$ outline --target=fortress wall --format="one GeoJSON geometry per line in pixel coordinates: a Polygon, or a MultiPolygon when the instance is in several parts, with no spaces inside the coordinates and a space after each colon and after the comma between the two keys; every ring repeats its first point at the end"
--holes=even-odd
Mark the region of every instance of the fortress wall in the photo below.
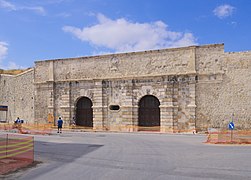
{"type": "Polygon", "coordinates": [[[55,109],[55,118],[59,118],[57,117],[60,116],[64,119],[65,123],[65,124],[69,124],[72,119],[72,117],[76,117],[75,112],[75,107],[77,102],[80,97],[88,97],[92,102],[94,107],[95,105],[96,107],[96,102],[93,96],[95,87],[95,85],[94,81],[90,80],[85,80],[87,81],[79,81],[68,83],[70,82],[59,82],[55,84],[54,93],[55,91],[55,99],[54,103],[55,109]]]}
{"type": "Polygon", "coordinates": [[[199,131],[202,130],[207,130],[208,127],[211,126],[212,122],[216,120],[218,122],[215,118],[219,116],[217,112],[220,108],[218,102],[218,97],[215,93],[216,89],[220,87],[221,85],[224,71],[222,70],[223,66],[224,52],[224,44],[220,45],[214,45],[199,47],[196,50],[196,69],[197,73],[196,94],[196,127],[199,131]]]}
{"type": "Polygon", "coordinates": [[[194,51],[195,47],[189,47],[185,48],[180,48],[170,49],[139,52],[126,53],[107,55],[97,56],[78,58],[64,59],[58,60],[40,61],[36,62],[35,81],[39,83],[40,82],[45,82],[50,80],[61,81],[65,81],[83,79],[87,80],[90,79],[103,79],[116,78],[129,77],[150,76],[148,75],[155,76],[173,74],[178,74],[195,73],[195,66],[194,51]]]}
{"type": "Polygon", "coordinates": [[[251,52],[227,53],[224,60],[225,76],[222,86],[220,90],[222,99],[225,102],[220,104],[224,107],[225,115],[226,115],[224,119],[225,121],[230,119],[229,114],[234,113],[235,124],[237,128],[250,129],[251,127],[251,70],[251,52]]]}
{"type": "Polygon", "coordinates": [[[25,72],[21,74],[13,76],[7,75],[0,75],[0,87],[1,95],[0,104],[3,105],[7,105],[9,110],[8,111],[7,121],[12,122],[18,117],[19,117],[27,122],[33,122],[34,120],[34,87],[33,83],[34,77],[34,71],[33,69],[25,72]]]}
{"type": "Polygon", "coordinates": [[[231,53],[224,53],[224,44],[214,44],[216,45],[195,46],[180,48],[149,51],[106,55],[78,58],[39,61],[35,63],[35,92],[36,96],[35,105],[35,112],[36,120],[40,122],[46,122],[49,113],[52,113],[55,117],[61,115],[68,123],[74,114],[74,110],[77,99],[83,96],[89,97],[92,101],[94,106],[94,120],[98,125],[102,123],[108,126],[112,123],[117,124],[137,124],[137,108],[138,98],[148,94],[149,92],[162,94],[160,99],[162,112],[168,111],[161,116],[166,119],[161,123],[167,125],[171,125],[175,126],[179,129],[193,127],[195,117],[197,130],[207,130],[208,127],[226,127],[230,120],[233,112],[235,113],[236,123],[237,128],[250,128],[251,107],[250,82],[251,52],[231,53]],[[107,109],[110,104],[117,104],[121,106],[120,112],[112,112],[107,109]],[[172,76],[178,77],[178,81],[174,86],[165,80],[172,76]],[[136,92],[142,92],[138,95],[136,92]]]}
{"type": "MultiPolygon", "coordinates": [[[[40,62],[35,62],[34,75],[34,82],[35,84],[39,82],[45,82],[50,80],[54,80],[53,79],[48,78],[52,76],[53,77],[53,76],[52,74],[51,76],[51,70],[53,70],[53,65],[51,68],[50,66],[52,61],[38,61],[40,62]]],[[[52,73],[53,75],[53,71],[52,73]]]]}
{"type": "Polygon", "coordinates": [[[115,130],[121,126],[127,126],[138,125],[138,104],[141,98],[147,95],[152,95],[158,98],[160,102],[161,114],[161,122],[163,126],[175,127],[175,129],[191,130],[194,119],[190,119],[191,115],[194,115],[194,92],[195,90],[193,86],[195,82],[194,79],[190,80],[191,77],[185,76],[179,76],[179,81],[174,84],[167,79],[171,78],[167,76],[157,77],[152,77],[128,79],[119,79],[121,78],[106,80],[84,80],[68,82],[60,82],[54,83],[54,90],[50,92],[52,84],[49,83],[36,85],[40,88],[37,98],[42,98],[38,102],[42,108],[38,109],[37,115],[42,118],[40,122],[43,122],[47,119],[47,113],[53,113],[54,108],[54,117],[62,116],[66,125],[69,124],[73,116],[76,116],[75,112],[76,108],[75,107],[77,102],[80,97],[87,97],[93,102],[94,126],[103,127],[106,129],[115,130]],[[109,105],[119,105],[120,110],[116,111],[109,110],[109,105]],[[54,100],[50,94],[54,91],[54,100]],[[171,122],[174,116],[175,123],[171,122]],[[174,114],[171,113],[175,110],[174,114]],[[55,104],[52,106],[52,102],[55,104]]]}
{"type": "MultiPolygon", "coordinates": [[[[209,59],[204,57],[201,60],[204,61],[204,65],[208,64],[208,66],[200,67],[202,66],[197,66],[198,70],[198,82],[196,86],[196,102],[197,108],[196,113],[197,117],[196,126],[200,129],[206,129],[206,127],[218,127],[227,128],[228,123],[232,120],[232,113],[234,113],[234,119],[236,128],[240,128],[247,129],[251,127],[251,87],[250,83],[251,77],[251,52],[226,53],[222,54],[220,48],[218,53],[212,54],[212,56],[208,55],[209,59]]],[[[200,61],[200,55],[196,60],[200,61]]],[[[200,54],[200,50],[196,53],[200,54]]]]}
{"type": "MultiPolygon", "coordinates": [[[[7,120],[14,120],[15,116],[12,117],[12,112],[11,110],[14,104],[14,99],[13,95],[14,93],[12,88],[13,80],[13,76],[11,75],[0,74],[0,105],[8,106],[9,111],[7,115],[7,120]]],[[[4,111],[0,111],[0,119],[1,121],[5,121],[6,119],[6,112],[4,111]]]]}
{"type": "Polygon", "coordinates": [[[56,113],[55,100],[55,98],[53,97],[57,96],[54,91],[55,90],[54,73],[54,62],[52,61],[40,61],[35,63],[34,78],[34,89],[36,98],[35,99],[34,103],[35,111],[34,110],[35,123],[39,122],[40,123],[48,123],[48,117],[51,116],[53,121],[56,113]]]}
{"type": "MultiPolygon", "coordinates": [[[[117,103],[122,106],[120,112],[116,114],[106,110],[109,105],[115,103],[112,94],[105,94],[106,89],[103,88],[103,96],[102,93],[102,80],[108,80],[111,82],[115,79],[127,79],[130,83],[134,78],[139,79],[146,77],[150,77],[154,81],[153,79],[158,77],[170,75],[195,74],[195,47],[167,49],[151,51],[116,54],[88,57],[40,61],[35,62],[35,91],[36,95],[35,106],[35,118],[40,122],[44,122],[47,120],[48,114],[53,114],[55,120],[60,114],[68,123],[74,114],[74,108],[77,98],[91,94],[92,94],[90,98],[93,102],[95,108],[94,111],[100,111],[100,107],[103,111],[103,115],[94,115],[94,119],[102,119],[108,123],[106,117],[117,116],[116,124],[125,118],[122,116],[126,116],[126,122],[121,123],[133,123],[130,121],[136,121],[137,115],[131,111],[137,110],[137,105],[135,105],[135,110],[132,110],[132,102],[131,83],[128,84],[130,90],[126,92],[122,89],[112,88],[112,90],[121,93],[116,95],[119,97],[124,97],[129,104],[124,105],[124,100],[117,99],[117,103]],[[72,82],[71,89],[72,87],[71,98],[69,94],[69,82],[72,82]],[[104,105],[103,98],[109,101],[104,105]],[[125,108],[130,109],[130,112],[125,112],[125,108]]],[[[166,92],[163,88],[164,85],[160,86],[149,83],[148,87],[158,93],[160,90],[166,92]]],[[[172,91],[171,87],[166,91],[172,91]]],[[[183,119],[181,123],[185,122],[183,119]]],[[[146,92],[142,96],[147,94],[146,92]]],[[[169,95],[171,92],[167,92],[169,95]]]]}
{"type": "Polygon", "coordinates": [[[34,102],[35,112],[34,110],[35,123],[39,122],[40,123],[47,123],[49,113],[51,113],[52,116],[53,114],[54,108],[53,104],[54,90],[53,92],[54,86],[54,82],[49,82],[47,83],[39,84],[35,84],[35,88],[34,86],[35,91],[35,95],[36,97],[34,102]],[[49,112],[49,107],[52,110],[50,111],[49,112]]]}

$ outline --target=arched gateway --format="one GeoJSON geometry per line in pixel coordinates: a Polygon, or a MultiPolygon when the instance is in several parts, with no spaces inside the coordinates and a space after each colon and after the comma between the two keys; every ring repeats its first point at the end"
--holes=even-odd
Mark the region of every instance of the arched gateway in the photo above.
{"type": "Polygon", "coordinates": [[[82,97],[77,101],[76,108],[76,125],[89,127],[93,127],[93,112],[92,105],[93,105],[91,100],[90,99],[86,97],[82,97]]]}
{"type": "Polygon", "coordinates": [[[138,122],[139,127],[159,127],[160,125],[160,107],[159,109],[160,104],[159,100],[155,97],[151,95],[147,95],[142,98],[141,99],[139,103],[139,108],[138,115],[139,124],[138,122]]]}

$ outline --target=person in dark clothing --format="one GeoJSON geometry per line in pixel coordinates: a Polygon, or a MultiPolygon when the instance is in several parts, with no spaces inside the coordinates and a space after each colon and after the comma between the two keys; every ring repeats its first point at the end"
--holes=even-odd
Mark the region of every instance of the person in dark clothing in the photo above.
{"type": "Polygon", "coordinates": [[[60,116],[57,122],[58,130],[57,134],[58,133],[62,133],[62,129],[63,121],[61,117],[60,116]]]}
{"type": "Polygon", "coordinates": [[[20,118],[18,116],[17,119],[13,122],[16,124],[20,124],[21,122],[20,118]]]}

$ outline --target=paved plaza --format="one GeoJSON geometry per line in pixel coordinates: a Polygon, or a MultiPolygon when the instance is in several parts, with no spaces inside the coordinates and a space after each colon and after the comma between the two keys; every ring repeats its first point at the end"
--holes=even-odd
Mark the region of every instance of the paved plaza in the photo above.
{"type": "Polygon", "coordinates": [[[35,136],[35,160],[43,162],[34,167],[29,169],[23,170],[5,177],[7,179],[36,180],[57,180],[55,179],[66,180],[90,179],[97,180],[152,180],[173,180],[218,179],[234,180],[245,179],[251,179],[251,146],[245,145],[215,145],[205,144],[206,135],[178,134],[131,133],[86,132],[63,132],[63,134],[54,133],[49,136],[35,136]]]}

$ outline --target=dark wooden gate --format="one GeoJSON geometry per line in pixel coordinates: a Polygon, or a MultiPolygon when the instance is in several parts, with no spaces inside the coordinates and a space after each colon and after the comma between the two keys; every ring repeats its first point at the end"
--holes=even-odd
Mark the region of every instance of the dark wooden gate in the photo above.
{"type": "Polygon", "coordinates": [[[89,127],[93,127],[93,112],[92,105],[93,105],[91,100],[90,99],[86,97],[83,97],[79,99],[76,106],[77,106],[76,113],[76,125],[89,127]]]}
{"type": "Polygon", "coordinates": [[[150,127],[156,126],[160,126],[160,110],[159,106],[160,104],[159,100],[155,97],[150,95],[147,95],[142,98],[139,103],[139,126],[150,127]]]}

